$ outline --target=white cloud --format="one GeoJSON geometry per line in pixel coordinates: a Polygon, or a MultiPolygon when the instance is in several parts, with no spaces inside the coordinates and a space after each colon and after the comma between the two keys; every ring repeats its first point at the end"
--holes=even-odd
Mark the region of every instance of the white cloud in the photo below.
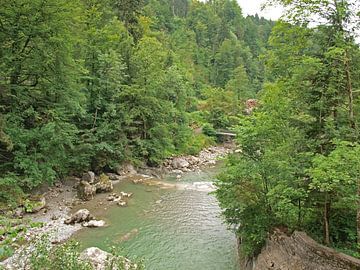
{"type": "Polygon", "coordinates": [[[267,1],[265,0],[237,0],[243,11],[244,15],[253,15],[257,14],[264,17],[268,19],[276,20],[280,17],[282,13],[282,9],[279,7],[269,7],[263,10],[261,10],[262,5],[267,1]]]}

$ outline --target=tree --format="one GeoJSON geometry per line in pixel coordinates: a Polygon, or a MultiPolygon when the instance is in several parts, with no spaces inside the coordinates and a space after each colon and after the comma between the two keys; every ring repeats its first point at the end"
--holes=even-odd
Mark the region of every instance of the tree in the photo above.
{"type": "Polygon", "coordinates": [[[1,176],[6,175],[10,171],[22,176],[18,182],[24,187],[34,187],[44,181],[52,181],[58,176],[66,173],[71,165],[71,161],[66,157],[72,150],[77,131],[76,126],[68,121],[82,110],[79,101],[82,97],[79,91],[77,62],[72,58],[77,37],[76,29],[78,25],[80,3],[76,1],[69,2],[65,1],[31,1],[23,0],[11,1],[3,0],[0,14],[1,26],[0,30],[1,70],[0,80],[1,96],[0,105],[6,125],[4,129],[8,146],[2,153],[5,159],[1,176]]]}
{"type": "Polygon", "coordinates": [[[358,55],[359,51],[349,27],[352,23],[349,1],[278,1],[288,8],[289,17],[287,22],[279,22],[273,29],[266,58],[266,75],[270,82],[259,94],[259,106],[251,116],[239,122],[238,135],[238,144],[242,149],[242,153],[231,159],[228,168],[218,182],[219,189],[217,194],[228,222],[238,226],[238,233],[243,239],[247,254],[254,254],[261,246],[267,233],[277,226],[286,226],[291,230],[296,228],[305,230],[319,240],[323,235],[323,243],[354,251],[356,209],[345,206],[349,203],[359,201],[357,191],[359,166],[357,156],[358,128],[357,110],[359,101],[353,90],[355,85],[359,85],[358,55]],[[322,19],[311,29],[308,23],[314,19],[322,19]],[[252,216],[256,210],[257,217],[252,216]],[[249,194],[255,194],[252,199],[249,194]]]}

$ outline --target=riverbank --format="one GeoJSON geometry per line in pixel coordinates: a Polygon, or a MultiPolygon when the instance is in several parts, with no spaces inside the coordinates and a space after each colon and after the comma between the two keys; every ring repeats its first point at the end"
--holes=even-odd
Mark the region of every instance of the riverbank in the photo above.
{"type": "MultiPolygon", "coordinates": [[[[80,180],[77,178],[70,178],[62,183],[57,183],[54,188],[50,188],[43,194],[47,203],[45,208],[36,213],[24,215],[24,219],[31,219],[32,222],[43,223],[41,227],[29,228],[23,233],[19,233],[13,241],[23,238],[26,243],[31,243],[43,235],[48,235],[51,243],[55,245],[66,240],[77,231],[83,228],[81,224],[67,225],[64,222],[72,212],[80,208],[86,208],[92,202],[80,201],[77,195],[77,186],[80,180]]],[[[176,174],[177,178],[181,178],[181,175],[186,172],[199,170],[216,164],[217,160],[222,158],[234,150],[232,145],[226,145],[224,146],[216,146],[205,149],[196,156],[190,156],[174,157],[165,161],[161,169],[164,175],[169,174],[176,174]]],[[[144,181],[155,180],[151,175],[157,174],[160,168],[142,168],[139,172],[146,172],[150,175],[139,174],[133,169],[127,170],[127,174],[120,175],[112,173],[110,179],[115,180],[113,183],[118,183],[123,180],[131,178],[144,181]]],[[[18,262],[24,259],[20,258],[24,253],[24,245],[16,251],[14,255],[4,261],[0,265],[7,266],[7,269],[19,269],[18,262]]],[[[101,203],[106,203],[105,194],[95,195],[104,197],[101,203]]],[[[102,209],[106,210],[108,205],[102,205],[102,209]]]]}

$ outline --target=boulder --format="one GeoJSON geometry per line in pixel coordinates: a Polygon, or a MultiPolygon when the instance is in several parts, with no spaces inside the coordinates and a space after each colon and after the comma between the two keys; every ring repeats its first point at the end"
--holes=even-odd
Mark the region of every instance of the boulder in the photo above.
{"type": "Polygon", "coordinates": [[[100,177],[99,182],[95,184],[96,190],[97,193],[104,192],[111,192],[113,189],[113,184],[109,177],[107,175],[103,174],[101,174],[100,177]]]}
{"type": "Polygon", "coordinates": [[[82,177],[82,181],[85,181],[91,184],[93,184],[95,181],[95,173],[91,171],[90,171],[83,173],[82,177]]]}
{"type": "Polygon", "coordinates": [[[172,167],[175,169],[181,169],[189,167],[190,165],[188,161],[186,159],[182,158],[178,157],[180,158],[174,158],[172,161],[172,167]]]}
{"type": "Polygon", "coordinates": [[[92,228],[100,227],[104,227],[105,225],[105,221],[101,220],[91,220],[82,224],[84,225],[82,226],[92,228]]]}
{"type": "Polygon", "coordinates": [[[66,224],[72,224],[85,222],[89,221],[93,219],[93,217],[90,213],[89,210],[85,209],[80,209],[75,213],[70,216],[72,217],[70,217],[63,222],[66,224]]]}
{"type": "Polygon", "coordinates": [[[88,200],[86,201],[93,199],[94,196],[97,190],[97,188],[93,185],[86,181],[81,181],[77,188],[78,193],[78,197],[83,200],[88,200]]]}

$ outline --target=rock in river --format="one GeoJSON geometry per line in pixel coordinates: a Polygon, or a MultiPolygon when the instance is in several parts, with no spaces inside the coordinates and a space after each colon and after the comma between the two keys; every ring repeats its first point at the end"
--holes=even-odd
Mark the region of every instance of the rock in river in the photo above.
{"type": "Polygon", "coordinates": [[[82,224],[84,225],[82,226],[92,228],[100,227],[104,227],[105,225],[105,221],[101,220],[91,220],[82,224]]]}
{"type": "Polygon", "coordinates": [[[85,222],[89,221],[93,219],[93,217],[90,213],[89,210],[85,209],[80,209],[69,218],[64,221],[65,224],[72,224],[85,222]]]}

